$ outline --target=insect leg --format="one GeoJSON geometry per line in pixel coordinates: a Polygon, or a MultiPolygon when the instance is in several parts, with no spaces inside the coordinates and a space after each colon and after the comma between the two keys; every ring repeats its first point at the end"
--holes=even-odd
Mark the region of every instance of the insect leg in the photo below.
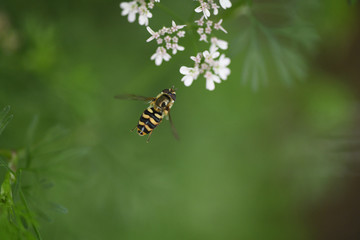
{"type": "Polygon", "coordinates": [[[179,140],[179,137],[176,129],[172,120],[170,113],[170,112],[169,110],[168,115],[172,131],[173,134],[176,140],[179,140]]]}
{"type": "Polygon", "coordinates": [[[152,132],[152,130],[149,134],[148,138],[147,138],[146,142],[149,143],[149,140],[151,136],[152,132]]]}

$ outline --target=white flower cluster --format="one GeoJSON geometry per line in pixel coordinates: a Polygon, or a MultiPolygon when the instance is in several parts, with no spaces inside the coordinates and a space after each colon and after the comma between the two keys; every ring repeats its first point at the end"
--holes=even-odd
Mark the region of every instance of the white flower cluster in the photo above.
{"type": "MultiPolygon", "coordinates": [[[[200,19],[195,21],[195,23],[199,26],[197,30],[197,32],[200,36],[199,41],[209,42],[208,41],[206,36],[211,34],[213,29],[217,30],[221,30],[225,33],[227,33],[227,31],[221,25],[223,20],[221,18],[219,22],[215,23],[212,22],[214,21],[208,20],[204,21],[204,17],[203,15],[200,19]]],[[[223,49],[227,49],[227,47],[225,48],[221,48],[223,49]]]]}
{"type": "MultiPolygon", "coordinates": [[[[223,31],[224,33],[228,33],[221,25],[223,21],[221,18],[217,23],[210,19],[211,14],[210,10],[213,10],[213,14],[217,16],[220,6],[213,0],[197,0],[200,5],[195,10],[195,12],[204,14],[197,20],[195,22],[198,27],[197,32],[200,36],[199,40],[208,43],[208,37],[210,37],[210,49],[198,54],[194,57],[190,58],[195,62],[195,66],[191,68],[183,65],[180,69],[180,73],[184,75],[181,81],[183,81],[186,86],[190,86],[193,81],[197,79],[199,75],[203,74],[206,81],[206,89],[211,91],[215,89],[215,82],[220,84],[221,80],[226,80],[231,70],[227,67],[230,63],[230,59],[223,54],[220,55],[219,49],[224,50],[228,49],[228,43],[212,35],[214,29],[223,31]]],[[[219,0],[220,4],[223,9],[230,8],[232,3],[228,0],[219,0]]]]}
{"type": "MultiPolygon", "coordinates": [[[[220,8],[226,9],[232,6],[230,0],[195,0],[200,4],[195,8],[195,12],[201,13],[201,17],[194,21],[199,36],[199,41],[211,44],[208,50],[197,53],[196,57],[190,57],[195,63],[194,67],[181,66],[180,73],[184,75],[182,80],[187,87],[202,74],[206,80],[206,89],[211,91],[215,89],[215,83],[219,83],[227,78],[230,73],[228,66],[231,60],[218,51],[228,49],[228,42],[217,38],[214,34],[215,30],[227,33],[222,25],[223,19],[215,21],[211,15],[211,11],[214,16],[218,14],[220,8]]],[[[164,27],[155,32],[149,26],[149,20],[152,16],[151,9],[153,9],[155,2],[160,2],[160,0],[132,0],[132,1],[119,3],[122,10],[122,15],[127,16],[129,22],[134,22],[138,16],[139,25],[144,25],[151,36],[147,40],[147,42],[154,40],[158,46],[155,53],[149,58],[154,61],[157,66],[161,65],[163,61],[168,61],[172,58],[168,51],[174,55],[179,51],[184,51],[184,47],[178,44],[180,38],[185,37],[185,31],[181,30],[187,25],[178,25],[172,20],[172,27],[164,27]]]]}
{"type": "Polygon", "coordinates": [[[147,43],[155,39],[158,45],[160,45],[157,49],[155,53],[151,56],[151,60],[155,60],[155,64],[159,66],[162,62],[163,60],[168,61],[169,61],[171,57],[166,51],[172,49],[172,54],[174,55],[179,51],[183,51],[185,47],[178,45],[178,43],[179,39],[184,37],[185,35],[185,31],[179,31],[187,25],[177,25],[173,20],[172,22],[172,26],[170,27],[165,27],[165,26],[156,32],[155,32],[149,27],[147,27],[148,32],[151,34],[151,37],[147,39],[147,43]]]}
{"type": "Polygon", "coordinates": [[[122,9],[122,16],[124,16],[128,15],[128,21],[133,23],[136,19],[136,14],[140,14],[138,20],[140,25],[145,25],[146,27],[149,23],[149,18],[152,18],[152,14],[149,9],[153,9],[155,1],[156,2],[160,2],[160,0],[151,0],[147,1],[143,0],[133,0],[135,1],[127,2],[122,2],[121,1],[120,6],[122,9]]]}
{"type": "MultiPolygon", "coordinates": [[[[214,2],[214,0],[196,0],[199,2],[200,6],[198,6],[194,11],[198,13],[203,12],[205,18],[211,17],[210,16],[210,10],[213,9],[213,14],[217,16],[218,12],[219,5],[214,2]]],[[[230,1],[231,0],[219,0],[221,7],[224,9],[230,8],[232,5],[230,1]]]]}
{"type": "Polygon", "coordinates": [[[209,51],[205,51],[201,53],[198,53],[195,57],[193,56],[190,58],[195,62],[195,66],[191,68],[190,67],[182,66],[179,72],[185,76],[180,80],[184,82],[185,86],[190,86],[194,80],[196,80],[200,74],[203,74],[206,80],[206,89],[211,91],[215,89],[215,82],[220,84],[221,80],[226,80],[231,70],[227,67],[230,63],[230,59],[223,54],[220,56],[218,49],[215,44],[212,44],[209,51]]]}

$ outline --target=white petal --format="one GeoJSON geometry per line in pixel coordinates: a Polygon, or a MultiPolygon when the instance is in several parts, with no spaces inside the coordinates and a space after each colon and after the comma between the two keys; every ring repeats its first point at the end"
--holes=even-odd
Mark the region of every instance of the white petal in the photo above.
{"type": "Polygon", "coordinates": [[[195,12],[199,13],[203,11],[202,10],[201,6],[200,6],[196,8],[195,11],[195,12]]]}
{"type": "Polygon", "coordinates": [[[156,37],[152,36],[145,41],[148,42],[152,41],[152,40],[156,37]]]}
{"type": "Polygon", "coordinates": [[[214,52],[212,55],[213,60],[214,59],[216,58],[221,54],[219,52],[214,52]]]}
{"type": "Polygon", "coordinates": [[[209,79],[206,79],[206,89],[211,90],[209,91],[213,91],[215,89],[215,85],[213,81],[209,79]]]}
{"type": "Polygon", "coordinates": [[[210,11],[207,9],[206,8],[204,14],[206,18],[209,17],[210,17],[210,11]]]}
{"type": "Polygon", "coordinates": [[[205,58],[210,55],[209,50],[208,52],[207,50],[203,52],[203,55],[205,58]]]}
{"type": "Polygon", "coordinates": [[[222,68],[220,69],[219,70],[219,75],[221,79],[226,80],[228,75],[230,74],[230,69],[228,68],[222,68]]]}
{"type": "Polygon", "coordinates": [[[228,66],[229,65],[231,61],[230,58],[226,58],[224,54],[222,54],[219,60],[221,66],[228,66]]]}
{"type": "Polygon", "coordinates": [[[156,34],[155,33],[148,25],[146,28],[148,32],[152,35],[156,34]]]}
{"type": "Polygon", "coordinates": [[[160,55],[157,55],[155,59],[155,63],[157,66],[161,65],[163,59],[162,58],[160,55]]]}
{"type": "Polygon", "coordinates": [[[191,69],[192,68],[185,67],[187,66],[182,66],[179,71],[180,71],[181,74],[185,75],[189,74],[189,73],[191,69]]]}
{"type": "Polygon", "coordinates": [[[136,13],[134,12],[130,12],[128,16],[128,21],[132,23],[133,22],[136,20],[136,13]]]}
{"type": "Polygon", "coordinates": [[[179,46],[176,48],[180,51],[183,51],[185,48],[183,46],[179,46]]]}
{"type": "Polygon", "coordinates": [[[122,15],[127,15],[130,9],[129,4],[128,2],[124,2],[120,3],[120,8],[124,9],[123,10],[122,15]]]}
{"type": "Polygon", "coordinates": [[[185,76],[180,80],[183,81],[185,86],[190,86],[192,83],[194,79],[190,76],[186,75],[188,76],[185,76]]]}
{"type": "Polygon", "coordinates": [[[153,60],[157,57],[158,54],[156,53],[154,53],[151,57],[150,59],[153,60]]]}
{"type": "Polygon", "coordinates": [[[213,81],[218,83],[222,82],[221,81],[219,77],[220,76],[214,75],[213,74],[212,79],[213,81]]]}
{"type": "Polygon", "coordinates": [[[228,42],[227,42],[223,40],[218,39],[216,44],[217,44],[218,47],[224,50],[228,48],[228,42]]]}
{"type": "Polygon", "coordinates": [[[163,55],[163,59],[166,61],[169,61],[171,57],[168,53],[165,53],[165,55],[163,55]]]}
{"type": "Polygon", "coordinates": [[[230,8],[232,5],[230,1],[231,0],[220,0],[220,4],[222,8],[227,9],[225,8],[230,8]]]}

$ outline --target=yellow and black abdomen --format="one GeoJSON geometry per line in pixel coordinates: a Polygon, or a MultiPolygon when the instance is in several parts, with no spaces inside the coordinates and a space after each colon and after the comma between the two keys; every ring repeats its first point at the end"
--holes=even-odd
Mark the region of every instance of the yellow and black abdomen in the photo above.
{"type": "Polygon", "coordinates": [[[137,130],[139,135],[141,136],[146,135],[152,132],[156,127],[162,120],[162,113],[157,111],[152,107],[150,107],[146,109],[145,110],[141,116],[137,126],[137,130]]]}

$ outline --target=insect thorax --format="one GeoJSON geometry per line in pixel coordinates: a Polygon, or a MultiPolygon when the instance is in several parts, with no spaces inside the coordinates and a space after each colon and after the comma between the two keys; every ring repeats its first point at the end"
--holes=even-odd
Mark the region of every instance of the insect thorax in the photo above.
{"type": "Polygon", "coordinates": [[[170,109],[173,103],[173,100],[166,94],[159,94],[159,95],[156,99],[154,103],[154,107],[157,108],[155,109],[162,112],[166,110],[170,109]]]}

